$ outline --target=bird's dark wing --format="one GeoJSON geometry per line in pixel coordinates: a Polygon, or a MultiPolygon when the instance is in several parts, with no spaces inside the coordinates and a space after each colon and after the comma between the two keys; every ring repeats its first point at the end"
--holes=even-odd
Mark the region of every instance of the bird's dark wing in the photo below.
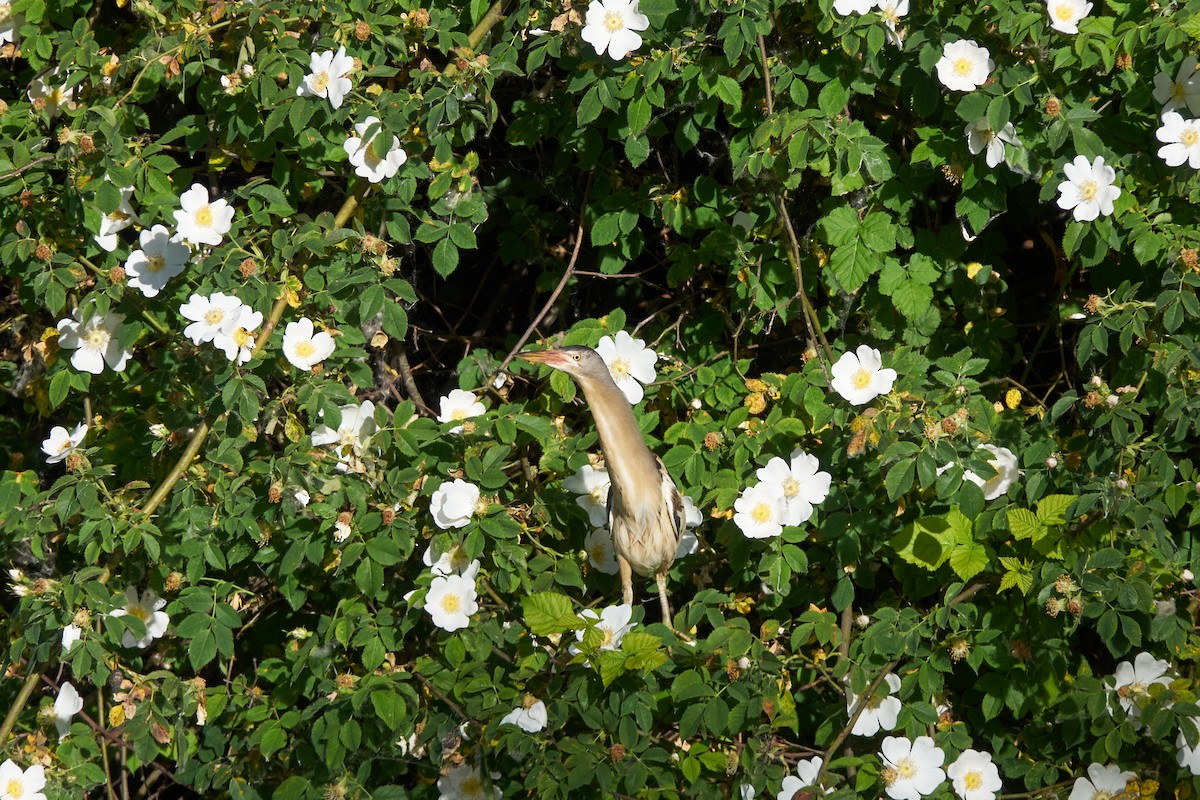
{"type": "Polygon", "coordinates": [[[655,456],[656,463],[662,478],[662,490],[664,502],[668,509],[674,530],[677,545],[684,531],[684,509],[682,496],[672,478],[664,466],[660,458],[655,456]]]}

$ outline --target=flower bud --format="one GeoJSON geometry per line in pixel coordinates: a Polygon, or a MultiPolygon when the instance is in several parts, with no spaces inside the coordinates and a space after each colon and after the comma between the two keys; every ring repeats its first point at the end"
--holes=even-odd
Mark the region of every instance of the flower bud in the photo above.
{"type": "Polygon", "coordinates": [[[1049,456],[1045,461],[1046,468],[1053,469],[1058,466],[1058,459],[1054,456],[1049,456]]]}

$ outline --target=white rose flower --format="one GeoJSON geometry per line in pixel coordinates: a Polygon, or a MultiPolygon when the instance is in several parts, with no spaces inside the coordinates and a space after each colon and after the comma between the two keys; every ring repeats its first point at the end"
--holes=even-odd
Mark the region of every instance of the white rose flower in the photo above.
{"type": "Polygon", "coordinates": [[[618,570],[613,540],[610,531],[605,527],[592,529],[585,539],[584,547],[592,567],[605,574],[617,574],[618,570]]]}
{"type": "Polygon", "coordinates": [[[379,183],[396,175],[399,169],[407,160],[407,155],[401,146],[399,138],[393,135],[385,154],[380,155],[377,150],[377,139],[382,129],[378,118],[369,115],[363,123],[358,123],[354,126],[356,135],[348,139],[343,146],[356,174],[372,183],[379,183]],[[376,130],[368,135],[368,131],[374,126],[376,130]]]}
{"type": "Polygon", "coordinates": [[[345,47],[339,47],[336,52],[330,51],[310,54],[310,70],[296,90],[298,96],[316,96],[328,99],[332,107],[336,109],[340,107],[346,94],[352,90],[352,82],[346,76],[354,67],[354,59],[346,55],[345,47]]]}
{"type": "Polygon", "coordinates": [[[1068,34],[1078,34],[1078,23],[1088,15],[1094,5],[1083,0],[1046,0],[1047,9],[1052,29],[1068,34]]]}
{"type": "Polygon", "coordinates": [[[1170,663],[1164,660],[1157,659],[1147,652],[1142,652],[1136,656],[1133,663],[1126,661],[1119,662],[1111,679],[1113,684],[1109,690],[1110,703],[1113,699],[1121,706],[1132,723],[1135,730],[1141,730],[1139,698],[1149,697],[1149,687],[1155,684],[1166,686],[1170,685],[1171,679],[1167,674],[1170,670],[1170,663]]]}
{"type": "Polygon", "coordinates": [[[0,766],[0,800],[46,800],[46,796],[42,791],[46,784],[43,765],[34,765],[22,771],[20,767],[10,759],[6,759],[0,766]]]}
{"type": "Polygon", "coordinates": [[[199,183],[195,183],[180,196],[181,209],[173,212],[178,228],[177,236],[190,244],[205,244],[216,246],[220,244],[223,236],[230,230],[235,212],[225,199],[210,200],[208,189],[199,183]]]}
{"type": "MultiPolygon", "coordinates": [[[[467,764],[461,764],[450,768],[447,775],[440,777],[437,782],[437,786],[440,793],[439,800],[489,800],[487,793],[484,791],[483,784],[478,768],[467,764]]],[[[499,787],[493,787],[494,797],[499,798],[501,794],[499,787]]]]}
{"type": "Polygon", "coordinates": [[[1002,787],[1002,783],[997,767],[993,762],[990,754],[967,748],[946,770],[946,775],[952,782],[955,793],[963,800],[995,800],[1002,787]]]}
{"type": "Polygon", "coordinates": [[[118,233],[126,229],[138,219],[130,203],[131,198],[134,191],[133,187],[119,187],[120,201],[117,209],[101,216],[99,232],[93,239],[106,251],[111,252],[115,250],[119,243],[118,233]]]}
{"type": "Polygon", "coordinates": [[[126,261],[124,267],[130,286],[139,290],[145,297],[150,298],[157,296],[169,279],[181,273],[185,267],[190,256],[190,249],[178,234],[172,236],[166,226],[157,224],[141,232],[139,238],[140,249],[134,250],[126,261]]]}
{"type": "Polygon", "coordinates": [[[1197,75],[1197,57],[1188,55],[1182,63],[1173,81],[1167,72],[1158,73],[1153,80],[1154,86],[1153,95],[1156,100],[1163,104],[1163,113],[1186,107],[1193,116],[1200,116],[1200,75],[1197,75]]]}
{"type": "MultiPolygon", "coordinates": [[[[1200,744],[1194,747],[1189,747],[1182,729],[1177,737],[1176,743],[1177,747],[1177,761],[1181,767],[1185,768],[1194,776],[1200,776],[1200,744]]],[[[1191,716],[1190,721],[1200,731],[1200,719],[1191,716]]],[[[1078,800],[1073,793],[1069,800],[1078,800]]]]}
{"type": "Polygon", "coordinates": [[[81,309],[77,307],[72,314],[72,318],[59,321],[56,328],[60,331],[59,344],[60,348],[76,350],[70,358],[73,368],[95,374],[102,374],[105,365],[117,372],[123,372],[132,353],[120,346],[120,328],[125,316],[114,311],[100,317],[93,306],[86,319],[81,317],[81,309]]]}
{"type": "Polygon", "coordinates": [[[339,459],[338,470],[342,472],[354,471],[361,472],[365,470],[363,462],[369,440],[378,430],[378,425],[374,418],[375,406],[369,399],[360,405],[350,404],[340,407],[341,421],[336,431],[323,424],[314,429],[311,435],[313,446],[335,445],[339,459]]]}
{"type": "MultiPolygon", "coordinates": [[[[875,735],[881,730],[890,731],[895,728],[902,705],[900,699],[894,696],[901,687],[901,679],[893,673],[885,675],[886,694],[877,693],[869,699],[851,731],[851,735],[871,737],[875,735]]],[[[849,691],[847,698],[847,714],[852,713],[860,698],[849,691]]]]}
{"type": "Polygon", "coordinates": [[[835,0],[833,7],[834,12],[841,16],[848,16],[852,14],[856,14],[860,15],[869,13],[875,5],[874,0],[835,0]]]}
{"type": "Polygon", "coordinates": [[[997,474],[986,481],[970,470],[965,470],[963,478],[981,487],[984,493],[985,500],[991,501],[1006,493],[1020,476],[1019,464],[1014,453],[1006,447],[999,447],[989,444],[980,444],[978,449],[986,450],[992,453],[993,457],[988,459],[988,463],[995,469],[997,474]]]}
{"type": "Polygon", "coordinates": [[[83,709],[82,698],[70,682],[64,682],[61,686],[54,704],[56,726],[60,742],[69,734],[70,725],[72,717],[83,709]]]}
{"type": "Polygon", "coordinates": [[[781,534],[787,518],[786,499],[780,486],[770,483],[761,483],[756,486],[746,489],[735,502],[733,521],[747,538],[757,539],[775,537],[781,534]]]}
{"type": "Polygon", "coordinates": [[[894,369],[882,368],[882,358],[879,350],[861,344],[854,353],[845,352],[831,368],[831,387],[840,396],[853,405],[862,405],[871,401],[876,397],[890,392],[897,377],[897,373],[894,369]]]}
{"type": "Polygon", "coordinates": [[[955,91],[972,91],[985,83],[995,66],[987,49],[970,40],[959,40],[944,46],[942,58],[935,65],[940,82],[948,89],[955,91]]]}
{"type": "Polygon", "coordinates": [[[161,610],[167,602],[158,597],[152,589],[146,589],[139,600],[135,587],[128,586],[125,593],[126,603],[124,607],[109,612],[108,616],[115,617],[129,615],[139,618],[144,624],[147,632],[141,637],[136,639],[132,631],[126,630],[123,635],[122,643],[125,648],[136,647],[143,649],[149,646],[155,639],[160,638],[166,633],[169,623],[169,615],[161,610]]]}
{"type": "Polygon", "coordinates": [[[772,484],[778,487],[785,500],[785,526],[801,525],[811,517],[814,505],[823,501],[827,496],[831,481],[831,475],[820,470],[820,464],[816,457],[797,449],[791,454],[790,463],[778,457],[771,459],[765,467],[758,469],[757,476],[762,483],[772,484]]]}
{"type": "Polygon", "coordinates": [[[607,505],[611,483],[607,470],[602,467],[598,468],[590,465],[584,465],[573,475],[562,482],[564,488],[578,495],[575,502],[588,513],[590,525],[597,528],[606,526],[608,522],[607,505]]]}
{"type": "MultiPolygon", "coordinates": [[[[823,759],[819,756],[806,759],[802,759],[797,762],[795,770],[797,775],[787,775],[783,780],[776,800],[792,800],[795,794],[802,789],[814,786],[823,766],[823,759]]],[[[826,795],[833,792],[833,787],[828,787],[823,790],[826,795]]]]}
{"type": "MultiPolygon", "coordinates": [[[[600,650],[614,650],[619,648],[624,635],[630,631],[637,624],[631,622],[632,610],[631,605],[622,604],[605,607],[599,614],[594,609],[585,609],[578,615],[587,620],[595,621],[595,627],[599,629],[603,637],[600,646],[600,650]]],[[[582,642],[587,630],[577,630],[576,635],[577,641],[582,642]]],[[[572,655],[576,655],[580,652],[575,645],[570,645],[569,651],[572,655]]]]}
{"type": "Polygon", "coordinates": [[[514,724],[527,733],[535,733],[543,730],[548,720],[548,716],[544,701],[538,700],[527,707],[522,706],[516,708],[500,720],[500,724],[514,724]]]}
{"type": "Polygon", "coordinates": [[[608,367],[614,381],[631,404],[636,405],[644,398],[643,384],[649,384],[655,381],[657,377],[655,367],[658,357],[654,351],[646,347],[642,339],[633,339],[626,331],[619,331],[614,338],[607,336],[602,337],[595,348],[608,367]]]}
{"type": "Polygon", "coordinates": [[[894,800],[917,800],[933,792],[945,779],[945,773],[942,768],[944,753],[929,736],[920,736],[914,742],[902,737],[887,737],[882,741],[880,757],[884,768],[881,772],[885,785],[885,792],[894,800]]]}
{"type": "Polygon", "coordinates": [[[49,437],[42,444],[42,450],[47,456],[47,464],[59,463],[76,450],[85,437],[88,431],[88,426],[83,423],[79,423],[70,434],[63,426],[56,426],[51,429],[49,437]]]}
{"type": "Polygon", "coordinates": [[[239,364],[244,364],[251,359],[255,344],[254,331],[263,323],[263,313],[255,311],[248,306],[242,304],[234,313],[226,317],[212,341],[213,345],[224,352],[226,358],[239,364]]]}
{"type": "Polygon", "coordinates": [[[985,163],[992,169],[1005,160],[1005,143],[1015,146],[1019,144],[1013,124],[1008,122],[999,133],[992,130],[986,118],[985,116],[967,125],[964,131],[967,136],[968,148],[972,155],[976,155],[985,150],[985,163]]]}
{"type": "Polygon", "coordinates": [[[642,39],[638,32],[649,28],[649,19],[639,11],[638,0],[591,0],[580,37],[591,45],[600,56],[607,51],[609,56],[615,60],[620,60],[641,46],[642,39]]]}
{"type": "MultiPolygon", "coordinates": [[[[487,409],[478,399],[474,393],[460,389],[454,389],[446,396],[440,398],[439,403],[440,412],[436,420],[441,423],[452,422],[457,422],[486,413],[487,409]]],[[[451,429],[451,433],[461,433],[463,427],[459,425],[451,429]]]]}
{"type": "Polygon", "coordinates": [[[1156,139],[1166,144],[1158,150],[1158,156],[1163,159],[1168,166],[1177,167],[1186,162],[1191,169],[1200,169],[1200,120],[1192,119],[1185,120],[1178,112],[1171,111],[1163,114],[1161,127],[1156,130],[1156,139]]]}
{"type": "Polygon", "coordinates": [[[1129,771],[1122,771],[1119,766],[1093,763],[1087,769],[1087,778],[1081,777],[1076,780],[1068,800],[1109,800],[1124,794],[1128,780],[1136,779],[1136,774],[1129,771]]]}
{"type": "Polygon", "coordinates": [[[1105,164],[1102,155],[1089,162],[1083,155],[1077,155],[1073,162],[1065,164],[1063,169],[1067,179],[1058,185],[1057,190],[1060,194],[1057,205],[1064,210],[1073,210],[1074,219],[1078,221],[1092,221],[1101,215],[1111,215],[1114,211],[1114,202],[1121,194],[1121,189],[1115,185],[1116,174],[1112,167],[1105,164]]]}
{"type": "Polygon", "coordinates": [[[284,332],[283,351],[287,361],[299,369],[309,370],[330,356],[335,348],[333,337],[326,331],[314,332],[313,322],[306,317],[287,324],[284,332]]]}
{"type": "Polygon", "coordinates": [[[446,631],[454,631],[469,626],[470,616],[478,611],[477,595],[473,576],[451,575],[434,577],[425,600],[425,610],[431,617],[434,624],[446,631]]]}
{"type": "Polygon", "coordinates": [[[480,496],[480,487],[460,479],[456,479],[450,482],[443,482],[433,494],[430,503],[430,510],[438,527],[444,529],[461,528],[466,526],[475,512],[480,496]]]}
{"type": "Polygon", "coordinates": [[[46,111],[51,118],[56,117],[63,107],[73,110],[76,106],[76,99],[77,86],[70,86],[71,72],[62,73],[60,67],[56,66],[51,70],[33,79],[28,90],[28,96],[31,103],[35,103],[40,100],[44,102],[46,111]],[[62,82],[59,81],[60,72],[62,76],[62,82]]]}
{"type": "Polygon", "coordinates": [[[902,43],[902,35],[898,28],[901,19],[909,13],[909,0],[878,0],[877,5],[879,14],[885,25],[885,33],[887,41],[898,48],[902,43]]]}
{"type": "Polygon", "coordinates": [[[68,652],[74,644],[82,638],[82,630],[77,626],[73,624],[68,624],[63,630],[61,637],[61,644],[63,653],[68,652]]]}
{"type": "Polygon", "coordinates": [[[180,313],[184,318],[194,322],[184,329],[184,335],[191,339],[196,345],[214,340],[228,320],[238,316],[243,304],[239,298],[216,292],[207,297],[192,294],[187,302],[180,307],[180,313]]]}
{"type": "Polygon", "coordinates": [[[474,576],[479,568],[479,560],[469,561],[466,550],[459,544],[452,544],[447,550],[443,551],[431,543],[423,555],[423,563],[428,567],[434,575],[447,576],[452,574],[469,575],[474,576]]]}

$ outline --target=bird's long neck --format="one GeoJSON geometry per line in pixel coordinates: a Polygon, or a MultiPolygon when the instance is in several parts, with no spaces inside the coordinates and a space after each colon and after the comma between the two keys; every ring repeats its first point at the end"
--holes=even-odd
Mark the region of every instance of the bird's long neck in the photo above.
{"type": "Polygon", "coordinates": [[[630,405],[624,395],[609,376],[607,380],[595,379],[580,383],[594,418],[607,468],[612,475],[613,483],[627,492],[660,491],[659,485],[643,486],[645,475],[657,475],[657,465],[651,452],[646,446],[630,405]]]}

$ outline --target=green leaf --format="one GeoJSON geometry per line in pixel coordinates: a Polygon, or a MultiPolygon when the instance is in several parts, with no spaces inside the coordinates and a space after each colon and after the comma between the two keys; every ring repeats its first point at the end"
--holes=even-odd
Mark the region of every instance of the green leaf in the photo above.
{"type": "Polygon", "coordinates": [[[1044,536],[1048,530],[1033,512],[1022,508],[1009,508],[1007,512],[1009,527],[1015,538],[1019,540],[1031,539],[1035,542],[1044,536]]]}
{"type": "Polygon", "coordinates": [[[1037,517],[1044,525],[1065,525],[1067,509],[1079,498],[1075,495],[1055,494],[1044,496],[1037,504],[1037,517]]]}
{"type": "Polygon", "coordinates": [[[894,501],[910,489],[915,475],[916,458],[906,458],[896,463],[889,469],[885,478],[885,486],[887,490],[889,499],[894,501]]]}
{"type": "Polygon", "coordinates": [[[836,248],[830,258],[829,265],[840,287],[847,292],[856,292],[871,275],[882,267],[882,259],[859,239],[836,248]]]}
{"type": "Polygon", "coordinates": [[[963,542],[955,545],[950,551],[949,562],[951,567],[961,580],[966,581],[973,577],[987,567],[989,560],[986,548],[982,543],[974,542],[963,542]]]}
{"type": "Polygon", "coordinates": [[[570,599],[563,595],[551,592],[542,592],[527,596],[522,600],[525,624],[532,634],[539,635],[559,634],[569,631],[582,629],[586,623],[573,612],[570,599]]]}
{"type": "Polygon", "coordinates": [[[406,718],[404,698],[392,690],[378,690],[371,693],[371,702],[376,715],[389,730],[396,731],[406,718]]]}
{"type": "Polygon", "coordinates": [[[590,233],[590,240],[593,247],[600,247],[614,243],[619,233],[620,212],[610,212],[601,216],[593,223],[590,233]]]}
{"type": "Polygon", "coordinates": [[[860,221],[856,211],[847,204],[836,208],[818,222],[818,227],[827,243],[834,246],[841,246],[857,238],[860,226],[860,221]]]}
{"type": "Polygon", "coordinates": [[[458,249],[451,240],[447,238],[440,241],[435,247],[433,253],[433,264],[437,272],[443,277],[447,277],[457,268],[459,260],[458,249]]]}
{"type": "Polygon", "coordinates": [[[652,117],[652,109],[648,100],[643,96],[639,96],[630,103],[627,110],[627,122],[631,136],[636,136],[644,132],[652,117]]]}

